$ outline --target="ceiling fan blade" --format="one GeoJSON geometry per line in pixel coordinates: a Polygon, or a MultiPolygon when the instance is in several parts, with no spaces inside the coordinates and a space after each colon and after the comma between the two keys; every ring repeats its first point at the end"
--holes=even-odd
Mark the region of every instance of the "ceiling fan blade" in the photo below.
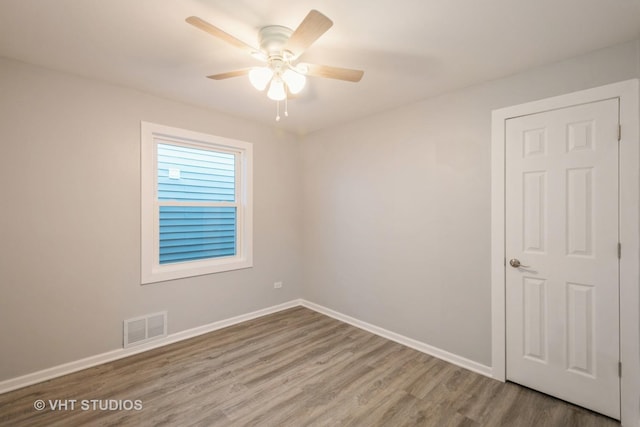
{"type": "Polygon", "coordinates": [[[247,75],[251,69],[252,68],[243,68],[245,69],[241,69],[224,73],[223,73],[212,75],[207,76],[208,78],[216,80],[220,80],[247,75]]]}
{"type": "Polygon", "coordinates": [[[293,53],[294,57],[298,57],[312,44],[333,25],[333,22],[327,17],[316,10],[311,10],[298,27],[292,34],[285,45],[284,49],[293,53]]]}
{"type": "Polygon", "coordinates": [[[252,54],[259,52],[259,49],[253,47],[209,23],[195,16],[191,16],[186,18],[186,22],[230,44],[243,50],[247,51],[252,54]]]}
{"type": "Polygon", "coordinates": [[[307,69],[306,75],[311,76],[336,79],[353,82],[359,82],[364,75],[364,71],[323,65],[312,64],[308,64],[298,64],[303,68],[307,69]]]}

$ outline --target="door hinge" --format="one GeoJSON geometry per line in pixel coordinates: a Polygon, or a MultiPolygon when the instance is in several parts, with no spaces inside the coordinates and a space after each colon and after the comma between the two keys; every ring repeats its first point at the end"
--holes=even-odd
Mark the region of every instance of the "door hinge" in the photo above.
{"type": "Polygon", "coordinates": [[[621,379],[622,376],[622,363],[620,362],[618,362],[618,374],[621,379]]]}
{"type": "Polygon", "coordinates": [[[617,251],[618,259],[621,259],[621,243],[618,243],[617,251]]]}
{"type": "Polygon", "coordinates": [[[618,128],[618,141],[621,141],[621,126],[619,123],[618,128]]]}

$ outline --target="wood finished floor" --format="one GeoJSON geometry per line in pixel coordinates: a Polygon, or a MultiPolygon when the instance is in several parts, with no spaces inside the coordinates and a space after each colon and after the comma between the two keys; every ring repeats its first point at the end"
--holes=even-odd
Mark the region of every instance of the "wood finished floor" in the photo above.
{"type": "Polygon", "coordinates": [[[492,380],[302,307],[297,307],[184,341],[8,393],[0,395],[0,425],[23,426],[131,425],[204,426],[469,426],[560,426],[564,427],[619,426],[615,421],[517,385],[492,380]],[[142,410],[81,410],[82,399],[141,400],[142,410]],[[34,402],[39,399],[46,401],[57,399],[77,400],[75,411],[34,410],[34,402]]]}

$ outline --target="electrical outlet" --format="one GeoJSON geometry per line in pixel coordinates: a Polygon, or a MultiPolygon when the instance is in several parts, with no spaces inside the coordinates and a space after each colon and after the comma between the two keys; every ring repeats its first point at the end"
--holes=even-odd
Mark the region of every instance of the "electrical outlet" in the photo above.
{"type": "Polygon", "coordinates": [[[284,283],[280,281],[278,282],[274,282],[274,288],[277,289],[282,288],[283,284],[284,283]]]}

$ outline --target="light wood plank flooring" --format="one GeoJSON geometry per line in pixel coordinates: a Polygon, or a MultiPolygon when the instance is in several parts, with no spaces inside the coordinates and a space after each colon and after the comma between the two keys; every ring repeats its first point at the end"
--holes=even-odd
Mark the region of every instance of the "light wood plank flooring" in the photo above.
{"type": "Polygon", "coordinates": [[[297,307],[178,343],[8,393],[0,395],[0,425],[23,426],[131,425],[204,426],[473,426],[619,426],[613,420],[514,384],[498,382],[434,358],[302,307],[297,307]],[[82,410],[81,400],[141,400],[142,410],[93,410],[89,401],[89,410],[82,410]],[[34,401],[39,400],[78,400],[74,410],[34,410],[34,401]]]}

